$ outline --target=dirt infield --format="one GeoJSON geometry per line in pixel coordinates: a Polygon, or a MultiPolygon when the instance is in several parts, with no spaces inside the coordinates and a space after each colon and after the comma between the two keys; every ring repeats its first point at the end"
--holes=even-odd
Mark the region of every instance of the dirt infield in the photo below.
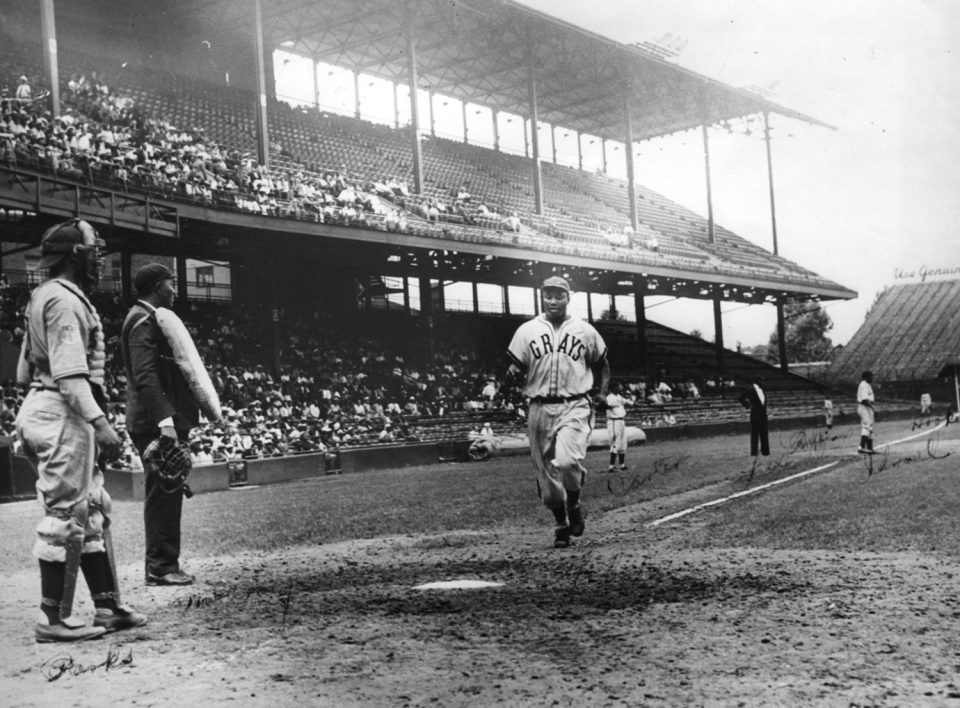
{"type": "MultiPolygon", "coordinates": [[[[960,603],[956,591],[960,560],[955,553],[911,551],[884,553],[710,547],[704,538],[725,511],[709,510],[654,528],[646,524],[664,509],[697,504],[717,494],[708,486],[665,502],[663,497],[589,516],[586,536],[571,549],[554,550],[546,518],[484,530],[410,535],[202,558],[190,563],[201,582],[184,589],[143,587],[138,564],[120,568],[126,600],[151,616],[149,626],[78,645],[36,645],[31,637],[37,587],[36,571],[21,566],[1,579],[0,704],[15,706],[306,706],[960,706],[960,603]],[[450,591],[414,590],[424,582],[469,578],[502,583],[501,587],[450,591]]],[[[848,478],[867,479],[855,458],[846,461],[848,478]]],[[[81,590],[78,616],[89,617],[93,610],[81,590]]],[[[21,524],[27,533],[35,522],[24,510],[21,524]]],[[[914,474],[919,467],[904,464],[893,471],[914,474]]],[[[829,477],[803,483],[828,488],[829,477]]]]}
{"type": "Polygon", "coordinates": [[[519,705],[702,706],[939,706],[960,699],[960,689],[952,682],[960,669],[956,632],[960,606],[955,590],[960,565],[913,554],[858,554],[744,550],[672,551],[662,546],[671,529],[629,530],[631,508],[592,523],[588,540],[569,550],[544,549],[544,529],[383,539],[212,560],[194,567],[203,577],[224,579],[187,589],[145,588],[125,569],[129,600],[152,615],[149,627],[70,647],[35,645],[30,634],[35,580],[33,573],[20,573],[2,580],[2,694],[15,706],[315,705],[320,706],[519,705]],[[412,590],[419,583],[455,577],[504,582],[501,588],[446,592],[412,590]],[[114,667],[102,666],[112,651],[114,667]]]}

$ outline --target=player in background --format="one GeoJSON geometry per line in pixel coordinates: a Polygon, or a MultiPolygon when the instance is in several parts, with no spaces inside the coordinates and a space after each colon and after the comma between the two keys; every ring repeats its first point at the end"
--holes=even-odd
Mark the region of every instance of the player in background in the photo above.
{"type": "Polygon", "coordinates": [[[873,454],[873,428],[875,420],[874,401],[874,395],[872,387],[873,375],[870,370],[862,372],[857,394],[858,408],[861,424],[861,438],[858,453],[873,454]]]}
{"type": "Polygon", "coordinates": [[[531,455],[533,460],[540,499],[555,517],[554,548],[564,548],[570,546],[571,538],[582,536],[585,526],[579,498],[586,472],[581,463],[586,455],[589,436],[594,422],[594,405],[603,406],[608,393],[610,372],[605,342],[593,326],[567,314],[570,297],[570,286],[564,278],[550,277],[542,285],[542,314],[519,327],[507,350],[512,362],[508,375],[514,377],[523,371],[524,378],[523,393],[529,399],[528,424],[531,455]]]}
{"type": "Polygon", "coordinates": [[[103,391],[106,358],[102,325],[97,312],[85,293],[96,287],[100,276],[102,240],[88,223],[76,218],[48,229],[42,236],[40,269],[50,268],[50,277],[32,293],[25,314],[25,334],[17,370],[18,384],[29,388],[16,420],[17,432],[26,456],[38,472],[37,493],[45,515],[38,527],[33,551],[40,564],[42,598],[35,633],[36,642],[71,642],[97,637],[106,632],[141,626],[148,617],[121,605],[110,528],[111,499],[103,487],[103,476],[97,465],[98,454],[106,463],[119,457],[122,442],[106,418],[103,391]],[[73,604],[79,570],[83,573],[96,608],[92,628],[72,616],[73,604]]]}
{"type": "Polygon", "coordinates": [[[625,408],[627,401],[620,394],[620,385],[617,381],[610,385],[611,392],[606,396],[606,422],[610,440],[610,455],[609,472],[615,472],[619,462],[619,470],[624,472],[628,469],[625,463],[625,454],[627,445],[625,420],[626,412],[625,408]]]}

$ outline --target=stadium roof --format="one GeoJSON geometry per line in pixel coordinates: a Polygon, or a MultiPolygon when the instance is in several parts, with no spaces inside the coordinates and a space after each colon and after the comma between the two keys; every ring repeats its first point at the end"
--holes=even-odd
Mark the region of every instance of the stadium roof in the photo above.
{"type": "Polygon", "coordinates": [[[843,380],[856,381],[861,371],[871,369],[878,381],[924,380],[942,376],[960,356],[960,318],[956,304],[960,299],[960,279],[898,285],[882,291],[868,313],[863,324],[840,354],[834,364],[834,373],[843,380]]]}
{"type": "MultiPolygon", "coordinates": [[[[625,105],[630,103],[633,140],[641,140],[764,112],[775,113],[825,127],[825,123],[774,103],[759,94],[729,86],[682,68],[653,53],[614,41],[510,0],[278,0],[262,3],[264,44],[392,81],[407,82],[408,62],[405,30],[414,35],[420,87],[465,101],[529,117],[528,67],[534,69],[538,98],[538,114],[540,121],[622,142],[627,133],[625,105]]],[[[179,11],[200,14],[194,29],[209,37],[250,33],[250,0],[182,0],[179,11]]]]}

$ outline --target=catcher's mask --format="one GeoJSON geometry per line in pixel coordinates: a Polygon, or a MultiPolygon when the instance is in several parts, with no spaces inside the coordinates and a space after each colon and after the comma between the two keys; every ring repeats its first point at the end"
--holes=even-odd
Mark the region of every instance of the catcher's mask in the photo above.
{"type": "Polygon", "coordinates": [[[174,493],[182,486],[187,497],[192,496],[186,483],[186,479],[192,466],[192,460],[189,447],[186,442],[164,436],[160,436],[149,444],[144,451],[143,456],[144,467],[147,474],[153,473],[158,474],[161,486],[167,493],[174,493]]]}
{"type": "Polygon", "coordinates": [[[98,286],[104,264],[102,253],[106,245],[97,232],[89,223],[80,219],[72,219],[49,228],[40,239],[41,258],[38,268],[43,269],[52,267],[68,256],[76,259],[78,274],[83,288],[93,288],[98,286]]]}

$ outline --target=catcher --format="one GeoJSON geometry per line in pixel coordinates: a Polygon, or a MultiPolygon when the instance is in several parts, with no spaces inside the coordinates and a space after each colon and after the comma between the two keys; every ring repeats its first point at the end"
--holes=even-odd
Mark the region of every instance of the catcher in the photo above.
{"type": "Polygon", "coordinates": [[[121,444],[116,432],[106,420],[103,392],[105,357],[103,332],[99,315],[85,294],[99,283],[101,263],[99,253],[104,244],[89,223],[75,219],[48,229],[42,236],[40,268],[50,268],[50,278],[35,289],[26,308],[26,328],[17,370],[18,383],[29,390],[15,422],[24,452],[38,473],[37,492],[45,515],[38,527],[34,555],[39,559],[42,599],[35,634],[37,642],[69,642],[95,638],[105,632],[143,626],[148,617],[121,605],[110,531],[111,500],[103,486],[103,477],[97,465],[98,453],[106,462],[118,458],[121,444]],[[96,609],[92,627],[71,616],[79,569],[83,572],[96,609]]]}

